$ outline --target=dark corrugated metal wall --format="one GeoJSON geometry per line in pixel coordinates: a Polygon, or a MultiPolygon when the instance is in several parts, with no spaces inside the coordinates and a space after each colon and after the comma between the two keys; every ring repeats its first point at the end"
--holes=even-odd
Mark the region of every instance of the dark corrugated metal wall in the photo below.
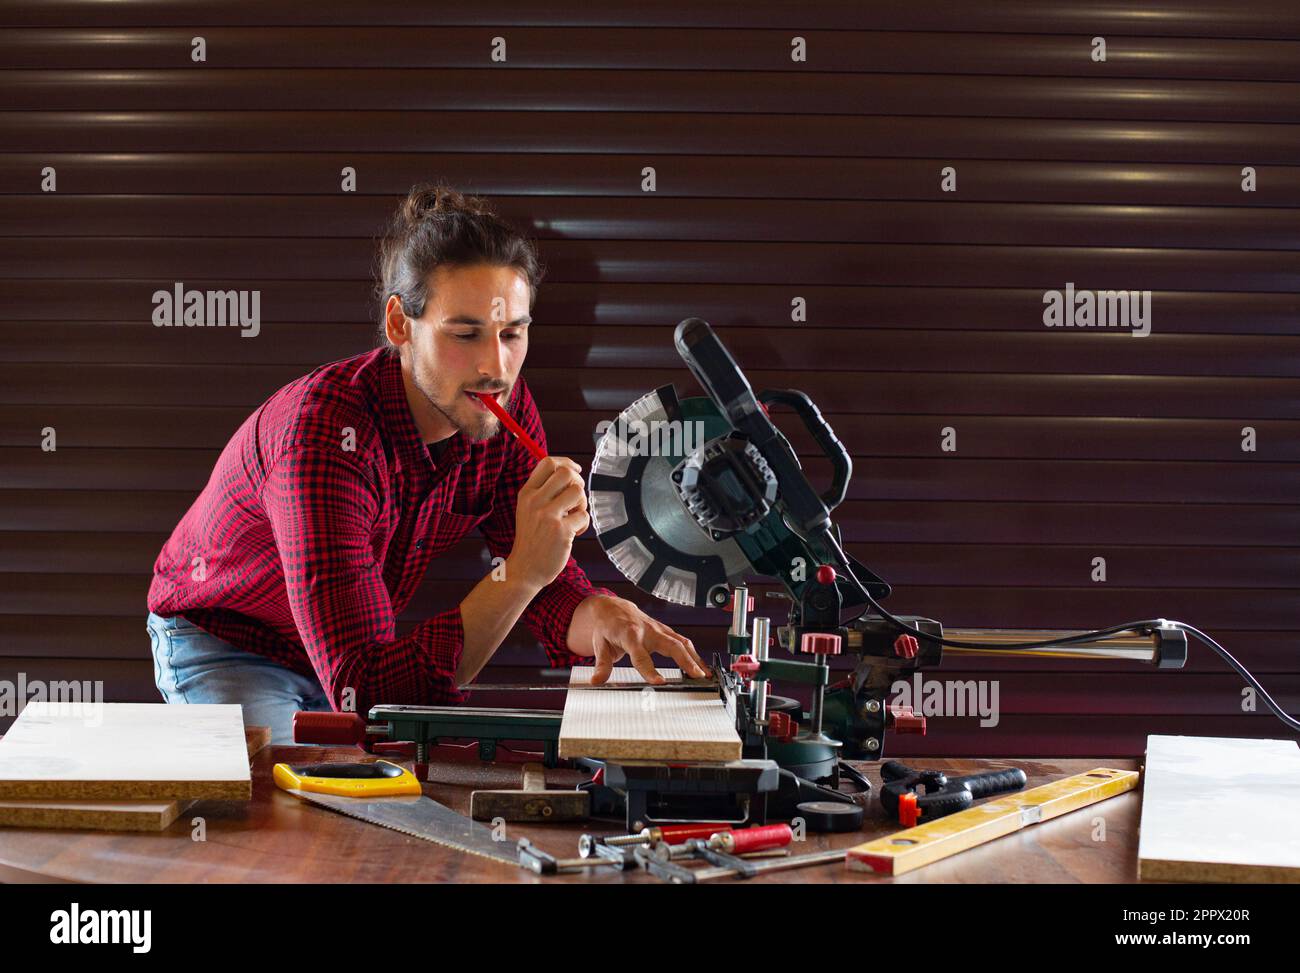
{"type": "MultiPolygon", "coordinates": [[[[493,3],[451,13],[416,4],[56,1],[0,10],[0,313],[4,352],[0,375],[0,679],[104,678],[109,699],[154,699],[143,608],[152,560],[240,420],[270,392],[315,365],[370,347],[372,240],[399,193],[430,177],[493,196],[507,215],[534,228],[549,266],[527,369],[554,449],[589,464],[593,426],[663,381],[694,388],[671,346],[672,325],[693,313],[713,321],[759,387],[801,387],[814,396],[856,458],[854,484],[838,518],[854,553],[897,587],[889,607],[961,626],[1091,627],[1158,615],[1185,619],[1218,635],[1290,710],[1299,709],[1300,393],[1300,8],[1291,3],[1125,2],[641,5],[595,11],[580,3],[493,3]],[[180,280],[188,287],[261,290],[262,333],[151,327],[151,294],[180,280]],[[1067,285],[1152,291],[1152,335],[1043,327],[1043,293],[1067,285]],[[343,166],[356,168],[357,192],[339,190],[343,166]],[[44,166],[57,170],[57,193],[40,191],[44,166]],[[807,299],[807,322],[791,321],[792,298],[807,299]],[[493,37],[506,39],[506,63],[491,62],[493,37]],[[944,426],[957,430],[956,453],[940,449],[944,426]],[[40,449],[43,428],[57,429],[57,451],[40,449]],[[1092,558],[1106,558],[1107,581],[1092,581],[1092,558]],[[791,60],[793,37],[806,39],[807,61],[791,60]],[[191,61],[193,37],[205,38],[206,62],[191,61]],[[956,169],[956,191],[941,190],[943,167],[956,169]],[[656,192],[642,191],[643,167],[655,168],[656,192]],[[1106,62],[1093,61],[1094,36],[1106,39],[1106,62]],[[1241,190],[1245,166],[1255,168],[1256,190],[1241,190]],[[1256,450],[1242,451],[1244,426],[1255,429],[1256,450]]],[[[909,753],[1062,755],[1140,753],[1147,732],[1280,735],[1272,717],[1242,712],[1239,680],[1197,648],[1186,672],[1168,674],[1126,665],[950,658],[944,677],[1000,680],[1000,725],[970,733],[974,718],[932,722],[930,736],[899,741],[909,753]]],[[[405,621],[456,600],[485,569],[470,542],[432,568],[405,621]]],[[[520,629],[498,656],[496,676],[528,679],[539,655],[520,629]]],[[[711,616],[654,608],[705,647],[718,642],[711,616]]],[[[630,593],[589,536],[576,549],[592,578],[630,593]]]]}

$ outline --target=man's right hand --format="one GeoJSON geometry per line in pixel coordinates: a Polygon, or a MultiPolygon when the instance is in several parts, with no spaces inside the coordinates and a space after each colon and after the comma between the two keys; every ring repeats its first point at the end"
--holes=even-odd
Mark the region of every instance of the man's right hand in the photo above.
{"type": "Polygon", "coordinates": [[[568,562],[574,538],[585,531],[589,523],[586,495],[579,465],[565,457],[548,456],[539,462],[517,496],[515,540],[506,564],[507,576],[541,588],[552,582],[568,562]]]}

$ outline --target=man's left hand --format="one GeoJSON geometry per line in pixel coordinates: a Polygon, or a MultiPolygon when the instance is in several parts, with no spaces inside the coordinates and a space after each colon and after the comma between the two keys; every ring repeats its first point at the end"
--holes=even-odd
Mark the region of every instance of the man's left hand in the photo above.
{"type": "Polygon", "coordinates": [[[591,683],[597,685],[604,684],[609,678],[614,665],[626,655],[648,684],[661,685],[666,681],[654,666],[650,655],[656,654],[673,659],[686,678],[705,678],[709,673],[690,639],[646,615],[631,601],[619,597],[596,596],[583,601],[578,611],[589,610],[595,668],[591,683]]]}

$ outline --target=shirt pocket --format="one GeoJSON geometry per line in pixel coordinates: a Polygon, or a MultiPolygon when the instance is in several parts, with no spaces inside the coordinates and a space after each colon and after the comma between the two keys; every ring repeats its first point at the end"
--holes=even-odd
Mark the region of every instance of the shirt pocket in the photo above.
{"type": "Polygon", "coordinates": [[[454,509],[441,512],[438,516],[437,522],[432,534],[432,553],[438,553],[452,546],[469,533],[483,521],[492,515],[495,507],[489,502],[485,508],[477,511],[459,511],[454,509]]]}

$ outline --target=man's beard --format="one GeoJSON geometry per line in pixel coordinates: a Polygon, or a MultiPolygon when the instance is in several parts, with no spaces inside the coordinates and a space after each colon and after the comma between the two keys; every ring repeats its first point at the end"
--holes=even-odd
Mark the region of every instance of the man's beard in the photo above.
{"type": "Polygon", "coordinates": [[[461,388],[450,392],[451,399],[443,399],[434,394],[434,387],[417,368],[413,372],[414,383],[431,407],[445,417],[469,441],[483,441],[491,438],[500,430],[500,422],[492,413],[475,405],[461,388]]]}

